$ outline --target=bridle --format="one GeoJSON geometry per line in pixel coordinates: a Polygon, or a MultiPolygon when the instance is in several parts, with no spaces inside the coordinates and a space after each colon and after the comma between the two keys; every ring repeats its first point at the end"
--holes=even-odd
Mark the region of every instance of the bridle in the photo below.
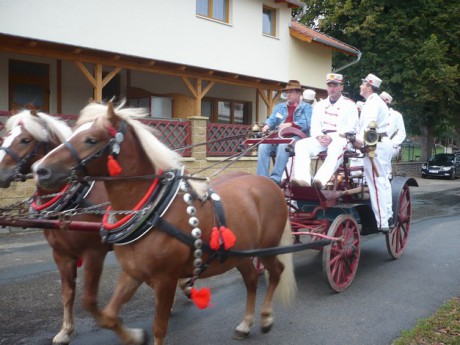
{"type": "Polygon", "coordinates": [[[120,146],[124,139],[127,127],[127,123],[125,121],[121,121],[120,127],[117,132],[114,128],[109,128],[108,130],[112,137],[102,148],[87,157],[82,159],[79,155],[75,148],[69,140],[66,140],[63,144],[70,152],[72,156],[76,161],[77,165],[71,168],[71,177],[75,179],[79,170],[81,170],[85,176],[90,176],[87,168],[87,164],[91,161],[102,156],[108,149],[111,155],[116,159],[120,151],[120,146]]]}
{"type": "Polygon", "coordinates": [[[19,181],[25,181],[28,177],[24,174],[20,172],[26,164],[29,163],[32,158],[38,155],[39,152],[42,147],[44,148],[44,152],[48,152],[48,142],[44,142],[40,141],[37,145],[35,145],[32,151],[22,157],[19,156],[12,150],[10,148],[1,146],[0,150],[2,150],[13,159],[17,163],[14,170],[13,179],[19,181]]]}

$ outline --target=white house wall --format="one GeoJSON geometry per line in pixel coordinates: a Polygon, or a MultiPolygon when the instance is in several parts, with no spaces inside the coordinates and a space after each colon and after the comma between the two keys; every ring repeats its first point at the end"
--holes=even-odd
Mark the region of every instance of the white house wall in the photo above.
{"type": "Polygon", "coordinates": [[[311,44],[292,38],[290,46],[290,79],[295,79],[303,81],[306,86],[314,88],[325,89],[325,80],[326,74],[331,72],[332,60],[331,48],[323,47],[317,44],[311,44]]]}
{"type": "MultiPolygon", "coordinates": [[[[147,0],[126,1],[122,0],[81,0],[77,1],[63,0],[0,0],[0,32],[20,36],[120,53],[147,58],[172,62],[280,81],[288,81],[291,75],[289,64],[289,43],[292,39],[289,35],[290,10],[284,3],[276,4],[272,1],[252,0],[230,0],[230,24],[225,24],[200,17],[195,14],[196,1],[192,0],[177,0],[173,1],[147,0]],[[280,8],[277,20],[278,38],[267,37],[262,34],[262,8],[264,3],[274,8],[280,8]]],[[[303,84],[308,81],[300,78],[303,84]]]]}

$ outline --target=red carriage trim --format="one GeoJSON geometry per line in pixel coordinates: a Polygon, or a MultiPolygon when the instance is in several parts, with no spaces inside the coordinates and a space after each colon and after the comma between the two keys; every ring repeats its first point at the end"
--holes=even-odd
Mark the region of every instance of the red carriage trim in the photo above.
{"type": "MultiPolygon", "coordinates": [[[[109,212],[112,208],[109,206],[103,216],[102,223],[104,228],[110,231],[121,226],[127,222],[133,217],[135,213],[130,214],[124,217],[115,223],[108,223],[109,212]]],[[[149,188],[147,192],[144,196],[133,209],[133,211],[139,210],[143,207],[155,190],[159,182],[159,178],[157,177],[149,188]]],[[[160,175],[164,172],[160,170],[159,175],[160,175]]]]}
{"type": "Polygon", "coordinates": [[[32,203],[32,208],[37,211],[40,211],[47,208],[58,201],[70,187],[70,184],[67,184],[60,192],[60,193],[47,202],[41,205],[37,205],[36,201],[36,197],[37,199],[39,197],[38,192],[36,192],[34,200],[32,203]]]}

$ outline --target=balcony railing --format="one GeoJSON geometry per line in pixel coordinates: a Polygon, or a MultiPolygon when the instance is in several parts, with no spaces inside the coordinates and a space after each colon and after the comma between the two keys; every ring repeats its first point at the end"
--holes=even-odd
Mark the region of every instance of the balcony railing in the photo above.
{"type": "Polygon", "coordinates": [[[207,123],[207,134],[206,139],[208,143],[206,148],[207,156],[209,157],[230,156],[238,153],[237,149],[244,140],[244,136],[251,126],[249,125],[221,124],[217,123],[207,123]],[[240,136],[242,137],[232,138],[236,136],[240,136]]]}
{"type": "MultiPolygon", "coordinates": [[[[160,135],[159,139],[167,146],[172,149],[177,149],[180,154],[185,157],[191,157],[192,151],[191,149],[179,150],[182,148],[191,145],[191,121],[187,120],[184,121],[179,119],[172,120],[152,119],[145,118],[140,120],[147,125],[155,128],[159,131],[160,135]]],[[[59,117],[66,121],[69,125],[73,126],[75,123],[78,117],[77,115],[61,114],[54,114],[53,116],[59,117]]],[[[11,113],[6,111],[0,111],[0,116],[11,116],[11,113]]],[[[0,131],[3,127],[3,125],[0,121],[0,131]]]]}

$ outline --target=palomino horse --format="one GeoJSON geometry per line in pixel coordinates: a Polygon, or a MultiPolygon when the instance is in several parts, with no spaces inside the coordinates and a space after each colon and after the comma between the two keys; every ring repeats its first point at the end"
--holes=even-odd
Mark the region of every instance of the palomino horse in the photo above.
{"type": "MultiPolygon", "coordinates": [[[[83,305],[85,309],[92,311],[97,309],[97,295],[99,282],[106,254],[112,247],[108,244],[101,244],[99,233],[51,230],[44,230],[44,234],[53,251],[53,257],[60,273],[61,283],[61,296],[64,309],[62,326],[60,331],[53,339],[53,344],[68,344],[75,328],[73,316],[73,307],[76,289],[77,263],[82,261],[84,265],[83,305]]],[[[24,179],[24,175],[31,172],[31,165],[65,140],[72,132],[71,128],[64,122],[46,114],[25,110],[13,116],[7,121],[6,128],[8,134],[0,150],[0,187],[7,188],[13,180],[24,179]]],[[[99,182],[94,184],[93,188],[89,191],[89,186],[80,186],[68,188],[67,191],[75,193],[73,198],[74,206],[83,207],[83,203],[89,204],[99,204],[107,201],[104,185],[99,182]],[[84,200],[77,201],[76,192],[88,194],[84,200]]],[[[61,200],[65,194],[60,197],[47,198],[48,191],[37,190],[37,197],[42,194],[43,198],[37,198],[33,204],[35,209],[45,211],[50,208],[57,207],[65,207],[61,200]]],[[[87,215],[72,216],[72,220],[96,222],[101,223],[101,215],[87,215]]]]}
{"type": "MultiPolygon", "coordinates": [[[[34,177],[37,184],[45,188],[56,184],[61,185],[69,178],[86,175],[104,180],[111,205],[105,218],[103,236],[115,244],[114,249],[130,288],[124,290],[124,296],[113,297],[96,320],[100,326],[114,330],[125,344],[142,344],[145,336],[141,330],[128,330],[122,324],[118,316],[122,304],[128,301],[143,281],[153,288],[155,294],[154,343],[160,345],[164,343],[177,281],[182,278],[204,278],[217,275],[236,267],[242,276],[247,290],[246,310],[243,319],[235,329],[235,338],[246,338],[249,334],[250,328],[255,322],[255,307],[258,276],[250,256],[238,256],[230,253],[273,247],[292,244],[292,239],[287,207],[282,193],[278,186],[267,178],[251,175],[221,177],[219,183],[208,185],[190,179],[182,173],[181,157],[161,143],[148,127],[139,122],[135,117],[146,115],[144,110],[118,107],[115,111],[111,103],[105,104],[90,103],[81,111],[76,130],[66,143],[58,147],[34,165],[34,177]],[[210,233],[217,234],[217,242],[211,250],[210,233]],[[224,230],[233,231],[235,243],[230,243],[233,236],[223,236],[224,230]],[[168,185],[173,185],[171,193],[161,192],[168,185]],[[229,252],[222,248],[226,245],[232,246],[229,252]],[[221,238],[217,226],[222,230],[221,238]]],[[[273,251],[267,256],[262,256],[261,261],[269,274],[268,285],[261,312],[261,327],[263,332],[268,332],[273,324],[273,311],[272,302],[275,291],[287,303],[295,296],[296,286],[291,254],[278,255],[273,251]]],[[[200,295],[200,290],[191,288],[191,296],[200,295]]],[[[116,291],[121,289],[119,284],[116,291]]]]}

